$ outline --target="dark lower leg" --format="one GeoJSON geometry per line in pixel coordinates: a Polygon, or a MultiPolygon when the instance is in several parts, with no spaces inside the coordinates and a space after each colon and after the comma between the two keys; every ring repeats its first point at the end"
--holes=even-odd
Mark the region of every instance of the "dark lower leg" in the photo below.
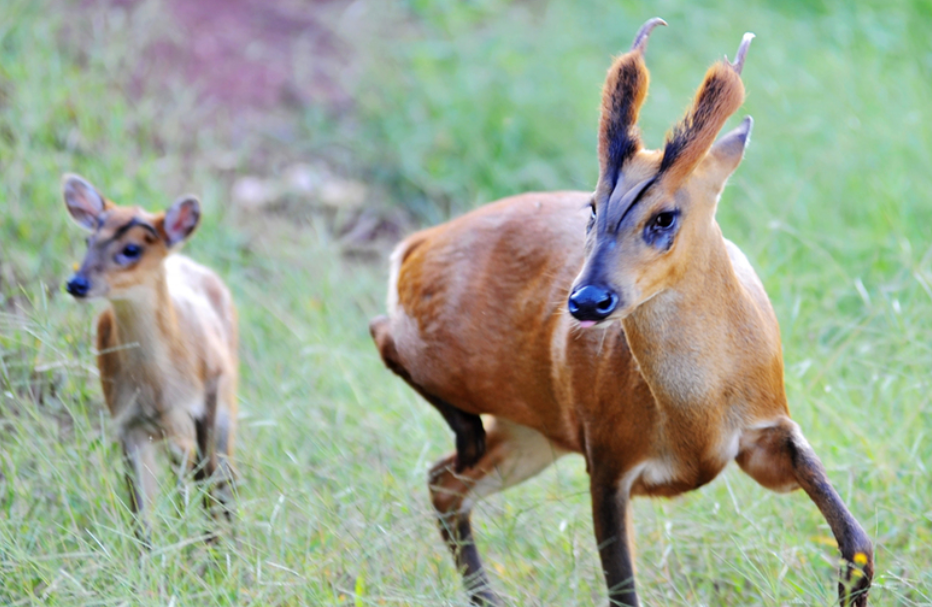
{"type": "Polygon", "coordinates": [[[459,475],[453,472],[455,456],[450,456],[437,463],[430,472],[429,483],[433,505],[437,513],[440,532],[464,578],[464,584],[473,604],[492,606],[500,605],[500,600],[494,592],[483,566],[472,532],[469,511],[463,508],[463,502],[471,487],[484,474],[475,469],[471,469],[469,477],[459,475]]]}
{"type": "Polygon", "coordinates": [[[470,520],[470,513],[466,512],[444,516],[440,516],[438,520],[442,536],[453,554],[457,567],[462,573],[466,589],[473,604],[494,606],[500,604],[497,595],[493,592],[488,578],[486,574],[473,538],[470,520]]]}
{"type": "Polygon", "coordinates": [[[437,462],[428,476],[432,502],[437,513],[442,535],[464,575],[464,580],[473,603],[481,605],[499,605],[500,601],[491,588],[473,538],[470,522],[470,510],[473,502],[518,484],[538,474],[565,452],[558,449],[543,435],[535,430],[500,419],[490,417],[486,452],[476,464],[460,473],[455,471],[456,457],[451,455],[437,462]]]}
{"type": "MultiPolygon", "coordinates": [[[[229,426],[226,419],[219,419],[215,426],[216,441],[215,452],[216,463],[215,472],[215,479],[212,489],[215,497],[222,507],[223,514],[228,522],[232,522],[234,505],[233,486],[235,475],[230,459],[229,426]]],[[[235,534],[235,528],[231,531],[235,534]]]]}
{"type": "Polygon", "coordinates": [[[849,511],[828,479],[823,466],[807,444],[803,446],[790,442],[790,451],[799,484],[821,511],[833,532],[844,560],[842,579],[839,583],[840,604],[844,607],[851,605],[858,607],[867,607],[867,597],[873,574],[873,549],[872,544],[866,533],[849,511]]]}
{"type": "Polygon", "coordinates": [[[872,543],[862,527],[849,511],[830,482],[822,464],[793,421],[788,420],[778,425],[749,433],[741,438],[742,446],[737,462],[747,473],[767,487],[785,487],[787,483],[781,480],[781,476],[788,476],[804,490],[826,519],[838,544],[844,563],[839,589],[840,604],[844,607],[866,607],[874,568],[872,543]]]}
{"type": "Polygon", "coordinates": [[[628,498],[617,486],[617,482],[602,482],[592,478],[591,489],[594,526],[603,570],[608,590],[610,605],[637,607],[638,601],[635,589],[633,568],[627,534],[627,522],[628,498]]]}
{"type": "Polygon", "coordinates": [[[438,398],[422,393],[425,398],[439,411],[455,434],[456,449],[457,453],[455,465],[455,471],[461,472],[476,465],[486,451],[486,436],[481,418],[477,415],[467,413],[438,398]]]}

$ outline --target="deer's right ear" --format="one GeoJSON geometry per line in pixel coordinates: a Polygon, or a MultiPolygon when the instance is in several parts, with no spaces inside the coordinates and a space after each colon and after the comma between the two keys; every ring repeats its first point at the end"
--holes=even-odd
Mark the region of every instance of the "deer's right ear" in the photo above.
{"type": "Polygon", "coordinates": [[[649,74],[644,61],[644,54],[650,32],[659,25],[667,25],[661,18],[652,18],[644,24],[635,37],[631,50],[615,60],[608,72],[603,89],[599,130],[598,151],[600,175],[595,198],[606,201],[615,189],[624,163],[642,147],[637,124],[640,109],[646,97],[649,81],[649,74]]]}
{"type": "Polygon", "coordinates": [[[100,215],[109,205],[96,189],[86,180],[76,174],[65,174],[62,181],[63,195],[66,206],[70,214],[76,223],[86,229],[92,231],[97,229],[100,215]]]}

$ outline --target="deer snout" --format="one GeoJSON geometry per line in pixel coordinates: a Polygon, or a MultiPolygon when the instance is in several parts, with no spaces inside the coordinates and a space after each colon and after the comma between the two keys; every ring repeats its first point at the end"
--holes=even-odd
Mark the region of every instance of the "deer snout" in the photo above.
{"type": "Polygon", "coordinates": [[[68,293],[77,298],[82,298],[86,296],[90,289],[90,282],[86,277],[80,274],[75,274],[70,278],[66,284],[66,289],[68,293]]]}
{"type": "Polygon", "coordinates": [[[616,293],[605,287],[597,285],[584,285],[574,290],[568,299],[568,308],[573,317],[581,321],[597,322],[603,320],[612,314],[617,307],[619,299],[616,293]]]}

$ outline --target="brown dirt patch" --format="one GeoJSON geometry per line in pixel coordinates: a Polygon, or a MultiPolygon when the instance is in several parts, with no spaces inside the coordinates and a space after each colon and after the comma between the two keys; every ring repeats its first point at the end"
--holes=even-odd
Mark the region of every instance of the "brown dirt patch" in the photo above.
{"type": "MultiPolygon", "coordinates": [[[[341,67],[350,62],[350,48],[335,31],[335,25],[349,3],[345,0],[164,0],[165,17],[170,21],[165,36],[158,37],[143,54],[142,76],[147,79],[146,88],[160,86],[158,80],[182,78],[188,85],[196,87],[201,101],[222,106],[235,114],[320,104],[333,107],[349,104],[350,98],[340,83],[341,67]]],[[[138,0],[118,0],[113,3],[129,9],[142,3],[138,0]]]]}

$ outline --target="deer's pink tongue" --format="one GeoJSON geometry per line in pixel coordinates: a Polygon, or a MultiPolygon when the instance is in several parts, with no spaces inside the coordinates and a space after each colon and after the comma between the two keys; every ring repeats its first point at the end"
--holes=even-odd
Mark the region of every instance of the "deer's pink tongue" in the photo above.
{"type": "Polygon", "coordinates": [[[588,328],[594,326],[596,323],[596,321],[588,320],[584,320],[586,321],[579,321],[579,323],[580,327],[584,328],[588,328]]]}

